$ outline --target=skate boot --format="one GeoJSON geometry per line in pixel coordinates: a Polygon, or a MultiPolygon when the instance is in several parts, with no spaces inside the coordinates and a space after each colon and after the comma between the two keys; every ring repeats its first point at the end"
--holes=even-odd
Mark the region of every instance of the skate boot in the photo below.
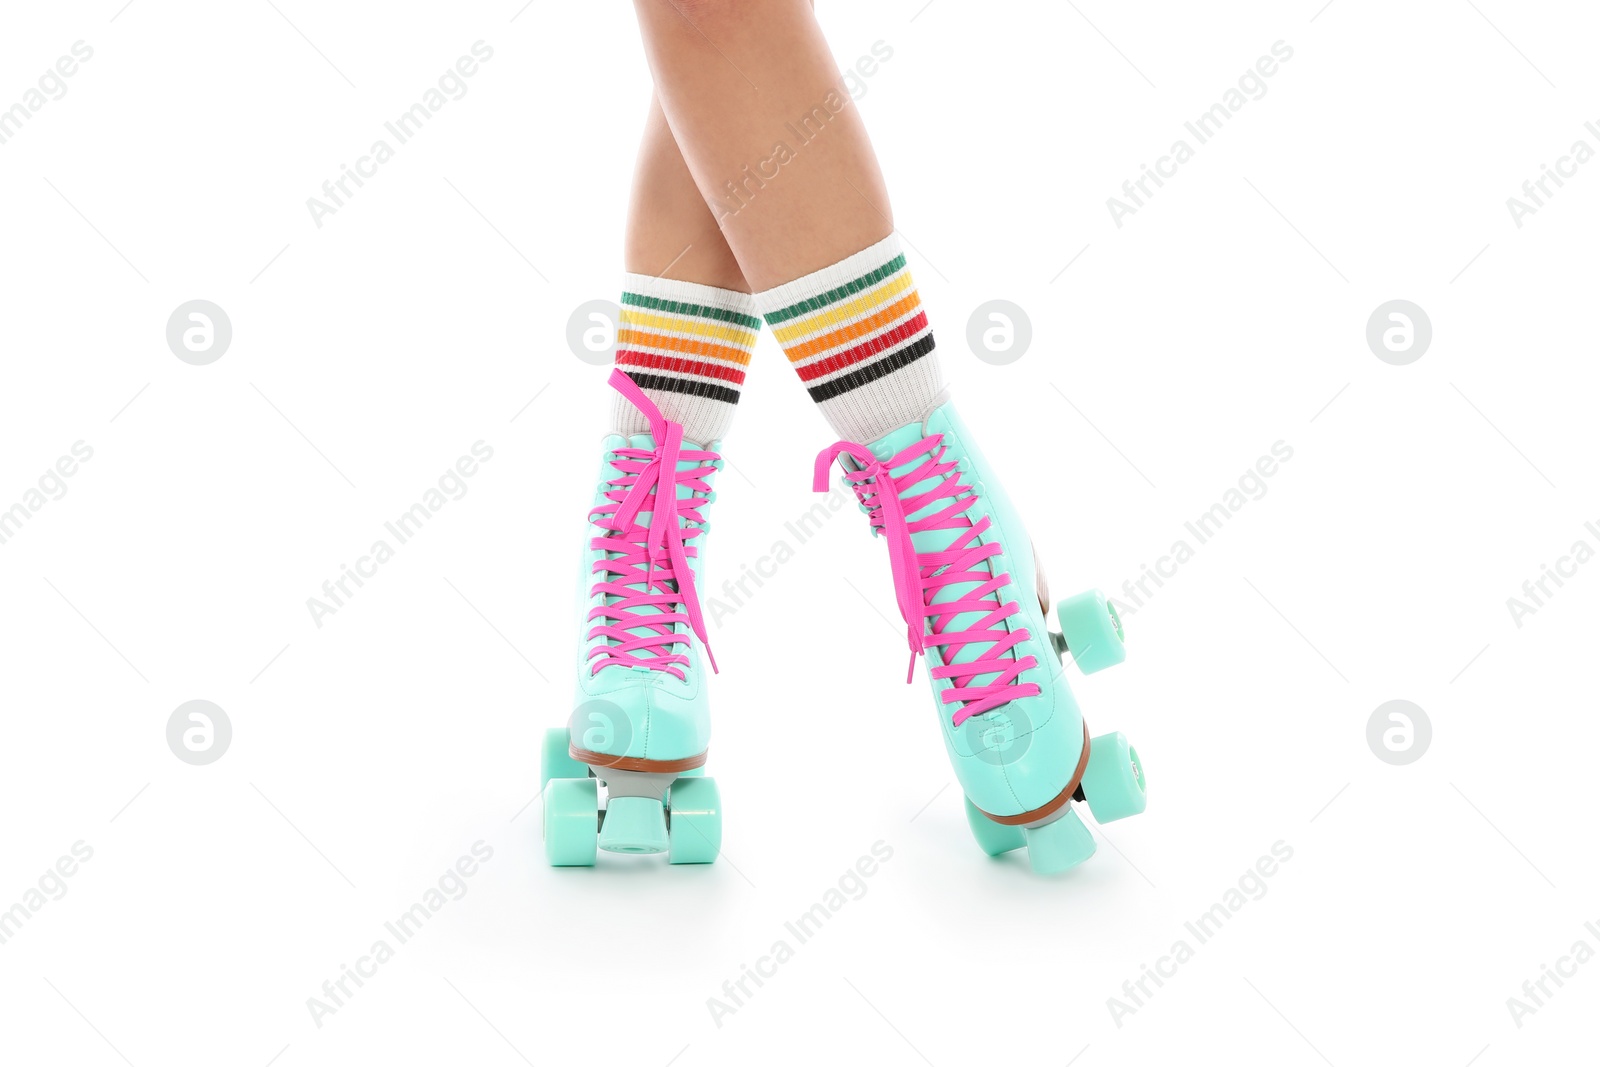
{"type": "Polygon", "coordinates": [[[1140,813],[1146,808],[1145,783],[1137,755],[1120,732],[1090,737],[1060,665],[1068,651],[1085,674],[1122,662],[1125,656],[1120,619],[1101,593],[1090,590],[1059,605],[1060,633],[1048,631],[1049,593],[1033,547],[1015,510],[952,405],[946,402],[920,423],[908,424],[867,445],[842,441],[824,450],[816,462],[816,491],[827,491],[830,465],[838,459],[875,532],[887,541],[899,609],[908,627],[912,672],[917,654],[925,654],[941,733],[963,792],[968,823],[981,849],[993,856],[1027,845],[1031,866],[1039,873],[1066,870],[1091,856],[1096,846],[1073,804],[1085,802],[1099,823],[1140,813]]]}
{"type": "Polygon", "coordinates": [[[670,422],[624,372],[617,370],[609,382],[649,419],[650,433],[627,437],[608,435],[585,553],[576,698],[568,727],[547,731],[541,761],[545,849],[552,866],[588,866],[596,863],[597,849],[620,853],[667,853],[669,863],[710,863],[718,856],[721,837],[721,809],[715,782],[703,776],[709,737],[709,712],[701,654],[711,659],[696,591],[707,524],[703,513],[714,497],[710,480],[723,465],[714,441],[704,450],[684,446],[681,424],[670,422]]]}

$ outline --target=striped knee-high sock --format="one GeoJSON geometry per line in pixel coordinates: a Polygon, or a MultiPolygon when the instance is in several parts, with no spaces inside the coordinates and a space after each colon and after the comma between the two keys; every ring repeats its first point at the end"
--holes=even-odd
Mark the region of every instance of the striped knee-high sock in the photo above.
{"type": "Polygon", "coordinates": [[[930,327],[896,237],[891,236],[833,265],[755,296],[756,304],[825,417],[842,439],[867,444],[903,425],[921,420],[944,399],[945,390],[930,327]]]}
{"type": "MultiPolygon", "coordinates": [[[[701,446],[722,440],[730,426],[760,326],[752,295],[689,282],[627,274],[616,341],[615,363],[648,395],[668,420],[683,424],[685,439],[701,446]]],[[[624,397],[617,396],[613,428],[624,436],[648,432],[648,421],[624,397]]]]}

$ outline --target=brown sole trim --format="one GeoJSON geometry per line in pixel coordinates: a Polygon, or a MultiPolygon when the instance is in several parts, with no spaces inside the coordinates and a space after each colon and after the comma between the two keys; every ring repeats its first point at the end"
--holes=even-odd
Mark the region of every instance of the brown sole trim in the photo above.
{"type": "Polygon", "coordinates": [[[706,763],[708,752],[703,752],[696,756],[675,760],[657,760],[629,757],[622,757],[588,751],[569,745],[569,754],[573,759],[593,767],[647,773],[679,773],[701,767],[706,763]]]}
{"type": "Polygon", "coordinates": [[[1001,816],[977,809],[990,820],[1003,825],[1023,825],[1041,820],[1053,814],[1066,805],[1078,788],[1086,768],[1090,753],[1090,739],[1085,722],[1082,749],[1078,763],[1066,787],[1055,797],[1040,807],[1017,815],[1001,816]]]}

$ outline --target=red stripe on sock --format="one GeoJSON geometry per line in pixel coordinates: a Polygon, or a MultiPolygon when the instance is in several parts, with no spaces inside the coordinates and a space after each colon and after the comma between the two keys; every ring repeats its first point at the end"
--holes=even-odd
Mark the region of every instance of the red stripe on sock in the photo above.
{"type": "Polygon", "coordinates": [[[811,381],[883,354],[928,327],[925,311],[919,311],[914,317],[898,327],[863,344],[836,354],[816,363],[797,368],[799,374],[803,381],[811,381]]]}
{"type": "Polygon", "coordinates": [[[745,370],[731,364],[708,361],[704,362],[620,349],[616,355],[616,364],[638,366],[690,375],[705,379],[726,381],[741,387],[745,379],[745,370]]]}

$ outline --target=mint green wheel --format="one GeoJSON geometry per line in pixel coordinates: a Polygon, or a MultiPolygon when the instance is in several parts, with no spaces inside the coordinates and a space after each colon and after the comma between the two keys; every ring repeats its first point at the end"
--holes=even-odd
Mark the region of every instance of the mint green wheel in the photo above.
{"type": "Polygon", "coordinates": [[[1056,609],[1065,645],[1079,669],[1088,674],[1122,663],[1126,657],[1123,628],[1116,611],[1100,590],[1089,590],[1063,600],[1056,609]]]}
{"type": "Polygon", "coordinates": [[[668,860],[672,864],[711,863],[719,856],[722,834],[720,795],[714,778],[701,777],[679,777],[670,788],[668,794],[668,860]]]}
{"type": "Polygon", "coordinates": [[[553,866],[592,866],[596,862],[599,819],[597,781],[592,778],[552,778],[543,790],[543,834],[547,860],[553,866]]]}
{"type": "Polygon", "coordinates": [[[1052,874],[1067,870],[1082,863],[1094,854],[1096,847],[1093,837],[1075,812],[1069,807],[1061,817],[1045,826],[1023,829],[1031,867],[1037,874],[1052,874]]]}
{"type": "Polygon", "coordinates": [[[570,733],[566,727],[546,729],[541,750],[540,785],[542,790],[551,779],[568,778],[588,778],[590,769],[584,764],[572,758],[569,751],[570,733]]]}
{"type": "Polygon", "coordinates": [[[1024,832],[1020,827],[1001,824],[990,819],[968,799],[963,797],[969,827],[980,848],[990,856],[997,856],[1024,846],[1025,842],[1024,832]]]}
{"type": "Polygon", "coordinates": [[[1091,742],[1090,756],[1081,783],[1083,794],[1096,821],[1105,823],[1142,813],[1147,803],[1145,780],[1137,753],[1122,733],[1116,732],[1094,737],[1091,742]]]}

